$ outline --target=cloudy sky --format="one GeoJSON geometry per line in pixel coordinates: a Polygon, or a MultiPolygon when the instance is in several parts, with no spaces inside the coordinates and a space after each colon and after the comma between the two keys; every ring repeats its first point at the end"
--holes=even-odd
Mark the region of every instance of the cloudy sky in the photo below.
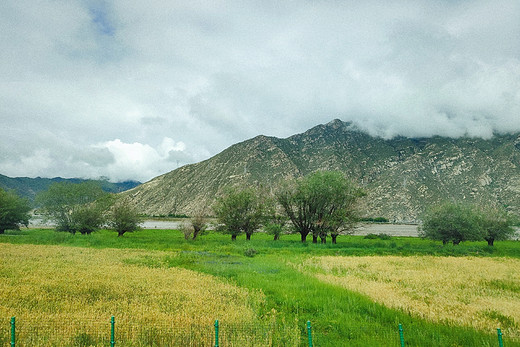
{"type": "Polygon", "coordinates": [[[520,132],[520,4],[519,0],[329,1],[239,0],[235,1],[127,0],[1,0],[0,5],[0,173],[8,176],[51,177],[108,177],[114,181],[130,179],[145,181],[183,165],[209,158],[232,144],[260,134],[287,137],[336,118],[354,122],[374,135],[386,137],[443,135],[489,137],[495,132],[520,132]]]}

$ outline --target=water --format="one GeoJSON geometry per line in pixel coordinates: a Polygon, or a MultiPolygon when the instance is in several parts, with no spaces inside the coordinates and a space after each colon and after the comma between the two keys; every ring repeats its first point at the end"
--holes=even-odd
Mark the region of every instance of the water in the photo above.
{"type": "MultiPolygon", "coordinates": [[[[411,236],[418,237],[418,225],[386,224],[363,224],[356,228],[353,234],[358,235],[376,234],[383,233],[392,236],[411,236]]],[[[143,229],[179,229],[183,224],[188,222],[190,220],[154,220],[150,219],[144,221],[142,225],[141,225],[143,229]]],[[[29,228],[51,228],[55,226],[50,222],[45,222],[39,217],[33,217],[30,221],[29,228]]]]}

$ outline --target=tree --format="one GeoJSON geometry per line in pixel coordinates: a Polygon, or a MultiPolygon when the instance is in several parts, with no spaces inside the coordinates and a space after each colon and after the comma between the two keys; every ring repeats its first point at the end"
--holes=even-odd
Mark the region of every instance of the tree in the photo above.
{"type": "Polygon", "coordinates": [[[118,232],[118,237],[123,236],[127,232],[131,232],[136,231],[141,229],[140,224],[142,223],[142,219],[137,210],[126,200],[118,200],[112,207],[110,211],[107,224],[109,228],[114,230],[114,231],[118,232]]]}
{"type": "Polygon", "coordinates": [[[198,213],[190,218],[189,222],[181,224],[181,230],[183,233],[186,240],[190,239],[195,240],[198,236],[203,234],[206,230],[207,226],[207,218],[205,218],[203,213],[198,213]]]}
{"type": "Polygon", "coordinates": [[[277,194],[277,198],[285,213],[292,223],[296,231],[301,234],[301,241],[305,242],[308,234],[313,233],[313,244],[317,242],[318,236],[325,244],[327,235],[331,234],[334,244],[339,233],[352,228],[358,220],[356,211],[359,198],[365,195],[364,191],[349,180],[340,172],[334,171],[318,171],[310,175],[285,185],[277,194]]]}
{"type": "Polygon", "coordinates": [[[90,234],[95,231],[99,229],[105,222],[105,212],[98,203],[91,203],[76,207],[71,213],[70,218],[71,223],[70,227],[70,231],[74,234],[78,232],[82,234],[90,234]]]}
{"type": "Polygon", "coordinates": [[[49,186],[48,190],[37,195],[36,202],[42,207],[42,211],[45,217],[56,224],[56,230],[74,233],[79,232],[87,234],[99,228],[103,223],[103,209],[106,208],[106,203],[108,194],[103,191],[99,183],[89,181],[79,183],[73,183],[65,182],[55,183],[49,186]]]}
{"type": "Polygon", "coordinates": [[[481,207],[479,211],[480,217],[479,221],[484,233],[484,238],[487,242],[489,246],[493,246],[495,240],[506,240],[512,237],[515,233],[513,226],[513,221],[506,211],[497,207],[481,207]]]}
{"type": "Polygon", "coordinates": [[[4,234],[6,230],[15,229],[13,230],[18,230],[21,225],[28,226],[30,217],[29,213],[31,209],[28,200],[21,198],[11,191],[5,191],[0,188],[0,234],[4,234]]]}
{"type": "Polygon", "coordinates": [[[203,213],[199,213],[190,218],[190,223],[193,230],[193,235],[192,239],[195,240],[198,236],[203,234],[206,230],[207,226],[207,219],[205,218],[203,213]]]}
{"type": "Polygon", "coordinates": [[[434,206],[424,215],[420,236],[434,240],[439,240],[446,244],[451,241],[455,246],[463,241],[475,241],[484,239],[484,232],[480,223],[479,216],[473,207],[467,204],[448,202],[434,206]]]}
{"type": "Polygon", "coordinates": [[[249,188],[240,189],[236,188],[229,188],[225,194],[218,199],[213,209],[217,218],[218,222],[222,224],[224,230],[230,233],[233,241],[235,241],[237,236],[243,232],[246,234],[246,239],[250,240],[252,233],[258,229],[261,224],[263,217],[263,205],[258,195],[257,189],[249,188]]]}
{"type": "Polygon", "coordinates": [[[266,200],[264,209],[265,213],[264,220],[264,231],[274,236],[273,240],[275,241],[279,240],[282,233],[286,230],[286,226],[288,221],[286,216],[278,211],[275,199],[271,198],[266,200]]]}

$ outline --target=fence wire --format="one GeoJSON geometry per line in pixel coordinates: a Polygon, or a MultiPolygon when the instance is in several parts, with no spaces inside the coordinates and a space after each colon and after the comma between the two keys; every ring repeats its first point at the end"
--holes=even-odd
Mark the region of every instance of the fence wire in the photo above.
{"type": "MultiPolygon", "coordinates": [[[[336,333],[333,339],[329,336],[328,329],[317,324],[309,330],[305,327],[287,323],[281,324],[274,321],[250,324],[218,322],[218,325],[212,324],[181,325],[168,322],[147,321],[115,317],[114,330],[114,338],[115,346],[125,346],[132,347],[151,346],[155,347],[168,346],[194,347],[199,346],[239,347],[258,346],[311,346],[315,347],[328,346],[390,346],[401,347],[404,340],[406,346],[424,346],[424,341],[429,341],[431,346],[499,346],[497,335],[482,336],[478,341],[471,343],[451,341],[443,328],[438,331],[425,331],[412,325],[403,327],[403,340],[401,340],[398,327],[385,329],[378,329],[356,326],[342,325],[340,342],[336,333]]],[[[15,320],[15,346],[49,346],[72,347],[111,346],[112,338],[112,327],[110,317],[102,317],[98,319],[71,319],[67,320],[50,318],[44,321],[29,321],[21,318],[15,320]]],[[[11,346],[12,336],[10,319],[2,319],[0,330],[0,346],[11,346]]],[[[516,336],[508,336],[507,331],[502,337],[504,346],[511,347],[520,346],[520,338],[516,336]]]]}
{"type": "MultiPolygon", "coordinates": [[[[114,329],[114,341],[116,346],[138,347],[143,346],[184,346],[188,347],[203,346],[232,346],[299,346],[300,333],[297,327],[276,325],[276,323],[235,324],[229,323],[219,323],[217,328],[214,324],[178,325],[167,322],[150,322],[115,318],[114,329]]],[[[45,321],[29,321],[19,318],[15,320],[15,346],[52,346],[69,347],[111,346],[112,330],[110,318],[103,317],[99,319],[72,319],[67,321],[50,319],[45,321]]],[[[0,346],[9,346],[12,338],[11,333],[11,324],[9,320],[2,320],[2,326],[0,330],[0,346]]]]}

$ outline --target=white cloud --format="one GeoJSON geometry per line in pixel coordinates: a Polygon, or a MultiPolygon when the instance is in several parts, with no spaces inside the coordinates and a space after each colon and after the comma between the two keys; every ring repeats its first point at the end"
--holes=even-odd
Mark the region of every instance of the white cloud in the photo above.
{"type": "Polygon", "coordinates": [[[186,147],[184,143],[180,142],[176,142],[170,138],[165,137],[156,149],[149,145],[136,142],[132,143],[125,143],[118,139],[113,140],[102,143],[95,146],[97,148],[106,148],[114,156],[114,161],[106,167],[109,177],[113,180],[120,180],[118,181],[133,179],[144,181],[176,168],[176,164],[171,162],[170,157],[175,153],[184,153],[186,147]]]}
{"type": "Polygon", "coordinates": [[[205,159],[232,144],[260,134],[286,137],[335,118],[356,122],[372,134],[387,137],[396,136],[466,135],[488,137],[495,132],[520,131],[520,4],[517,0],[439,1],[282,2],[278,1],[185,1],[90,0],[52,1],[4,0],[0,5],[0,119],[4,131],[0,139],[0,173],[11,175],[107,176],[114,180],[124,178],[147,179],[183,164],[205,159]],[[38,163],[28,164],[26,158],[42,158],[38,163]]]}

